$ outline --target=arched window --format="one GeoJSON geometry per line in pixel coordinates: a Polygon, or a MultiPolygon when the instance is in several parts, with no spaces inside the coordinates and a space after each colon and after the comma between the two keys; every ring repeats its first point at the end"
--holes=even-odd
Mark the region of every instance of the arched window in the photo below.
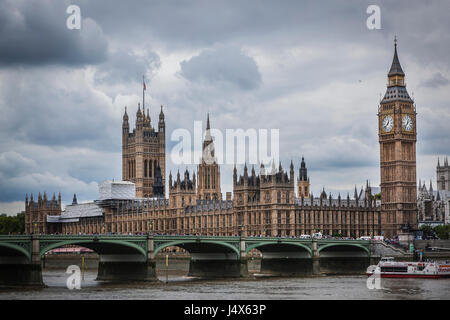
{"type": "Polygon", "coordinates": [[[151,159],[149,162],[149,177],[152,177],[153,175],[153,170],[152,166],[153,162],[151,159]]]}
{"type": "Polygon", "coordinates": [[[277,195],[277,203],[281,203],[281,192],[278,192],[277,195]]]}
{"type": "Polygon", "coordinates": [[[148,174],[147,167],[148,161],[146,160],[144,160],[144,177],[147,177],[147,172],[148,174]]]}

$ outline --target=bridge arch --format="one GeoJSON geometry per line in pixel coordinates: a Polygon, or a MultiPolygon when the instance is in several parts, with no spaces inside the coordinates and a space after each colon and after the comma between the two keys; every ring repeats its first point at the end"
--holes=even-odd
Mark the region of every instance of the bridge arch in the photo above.
{"type": "Polygon", "coordinates": [[[91,249],[100,254],[102,253],[102,246],[103,244],[111,248],[114,247],[120,247],[124,248],[133,249],[130,251],[138,251],[133,253],[139,253],[146,257],[147,255],[146,249],[134,243],[126,241],[120,240],[95,240],[82,239],[78,240],[64,240],[50,243],[46,245],[40,249],[39,255],[41,258],[44,254],[53,249],[67,245],[79,245],[91,249]]]}
{"type": "Polygon", "coordinates": [[[319,254],[324,249],[332,247],[341,247],[345,246],[352,247],[356,247],[364,250],[368,257],[370,257],[370,249],[365,246],[361,244],[355,243],[331,243],[319,247],[318,250],[319,254]]]}
{"type": "Polygon", "coordinates": [[[280,245],[295,246],[300,247],[306,250],[311,257],[312,257],[312,249],[306,245],[302,243],[280,241],[267,241],[269,242],[264,242],[256,243],[249,245],[246,249],[246,253],[247,253],[253,249],[258,249],[260,252],[261,250],[257,248],[260,248],[269,245],[280,245]]]}
{"type": "Polygon", "coordinates": [[[15,252],[22,254],[29,260],[31,261],[31,253],[25,248],[17,244],[13,243],[5,242],[1,242],[0,240],[0,247],[5,247],[3,248],[12,249],[14,253],[15,252]]]}
{"type": "Polygon", "coordinates": [[[236,257],[239,258],[240,257],[240,253],[238,248],[231,244],[226,242],[210,240],[202,240],[200,241],[192,239],[193,240],[180,240],[165,242],[162,244],[156,247],[154,251],[154,255],[155,255],[165,248],[173,246],[177,246],[189,251],[184,245],[187,244],[197,244],[201,247],[201,244],[210,244],[215,245],[219,247],[223,247],[236,254],[236,257]]]}

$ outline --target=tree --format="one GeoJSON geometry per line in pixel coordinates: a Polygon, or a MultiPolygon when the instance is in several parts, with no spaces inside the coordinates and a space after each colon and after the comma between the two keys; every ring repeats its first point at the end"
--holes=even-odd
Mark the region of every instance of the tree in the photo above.
{"type": "Polygon", "coordinates": [[[14,216],[8,216],[5,214],[0,215],[0,234],[17,234],[24,233],[25,229],[25,214],[26,213],[22,212],[14,216]]]}
{"type": "Polygon", "coordinates": [[[381,193],[377,193],[377,194],[372,195],[372,199],[379,200],[381,200],[381,193]]]}
{"type": "Polygon", "coordinates": [[[450,239],[450,225],[446,224],[448,225],[440,225],[435,227],[434,230],[439,238],[439,239],[446,240],[450,239]]]}
{"type": "Polygon", "coordinates": [[[431,237],[435,236],[435,233],[433,229],[430,225],[422,225],[420,228],[420,229],[423,233],[423,238],[431,237]]]}

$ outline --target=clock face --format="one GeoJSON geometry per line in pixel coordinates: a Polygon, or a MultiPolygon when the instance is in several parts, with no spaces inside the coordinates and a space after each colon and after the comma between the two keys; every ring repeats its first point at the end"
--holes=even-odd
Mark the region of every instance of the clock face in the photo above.
{"type": "Polygon", "coordinates": [[[404,115],[402,119],[402,127],[407,131],[411,131],[413,127],[413,123],[412,118],[408,115],[404,115]]]}
{"type": "Polygon", "coordinates": [[[390,115],[386,115],[388,116],[385,116],[382,122],[382,127],[385,132],[390,132],[392,130],[393,124],[393,119],[390,115]]]}

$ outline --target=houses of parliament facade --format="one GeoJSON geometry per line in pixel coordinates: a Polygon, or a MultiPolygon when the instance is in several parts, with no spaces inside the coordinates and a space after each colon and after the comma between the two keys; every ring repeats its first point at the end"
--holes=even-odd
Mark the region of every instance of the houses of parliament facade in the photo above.
{"type": "Polygon", "coordinates": [[[297,178],[294,161],[286,169],[280,164],[266,169],[263,164],[258,168],[244,166],[243,171],[239,173],[235,165],[233,172],[233,191],[222,195],[220,168],[214,155],[214,142],[210,133],[211,126],[208,113],[205,138],[203,142],[203,155],[196,172],[169,173],[167,191],[165,187],[166,175],[165,115],[161,106],[157,128],[153,127],[149,112],[138,106],[135,127],[130,133],[129,120],[126,108],[123,118],[122,129],[122,181],[107,181],[101,184],[99,200],[78,204],[75,194],[72,204],[62,210],[60,194],[49,199],[45,193],[33,200],[33,195],[25,200],[27,233],[52,233],[75,234],[113,233],[196,234],[215,236],[297,236],[319,232],[325,235],[348,237],[357,237],[371,235],[383,235],[390,238],[408,228],[413,229],[417,227],[416,183],[416,156],[415,152],[416,132],[416,115],[414,103],[407,93],[404,80],[405,75],[400,65],[395,44],[394,58],[388,76],[387,91],[379,106],[378,114],[379,126],[381,188],[381,201],[375,199],[369,184],[359,191],[355,188],[352,196],[348,194],[334,198],[323,190],[317,197],[312,194],[305,159],[301,158],[297,178]]]}

